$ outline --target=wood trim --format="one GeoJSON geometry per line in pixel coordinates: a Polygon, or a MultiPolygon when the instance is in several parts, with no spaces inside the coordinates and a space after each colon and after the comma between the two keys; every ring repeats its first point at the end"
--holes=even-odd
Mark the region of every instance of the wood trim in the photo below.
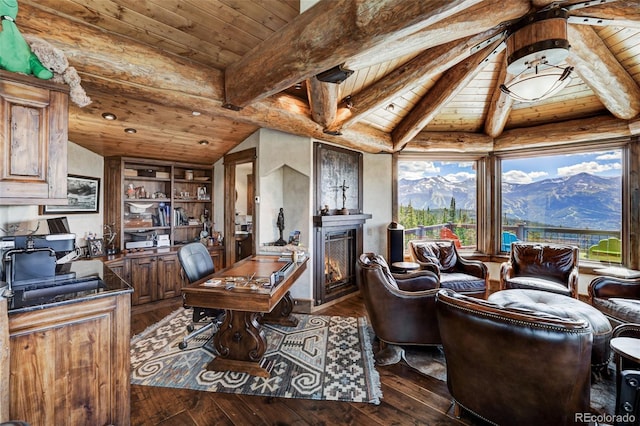
{"type": "MultiPolygon", "coordinates": [[[[235,168],[237,164],[252,162],[252,175],[256,177],[256,163],[257,151],[255,147],[249,149],[228,154],[224,156],[224,235],[225,257],[225,265],[233,265],[235,262],[235,238],[232,237],[235,233],[235,179],[236,177],[235,168]]],[[[253,238],[252,254],[255,253],[256,238],[253,238]]],[[[254,224],[254,233],[255,231],[255,222],[254,224]]],[[[255,195],[255,188],[253,188],[254,193],[255,195]]]]}

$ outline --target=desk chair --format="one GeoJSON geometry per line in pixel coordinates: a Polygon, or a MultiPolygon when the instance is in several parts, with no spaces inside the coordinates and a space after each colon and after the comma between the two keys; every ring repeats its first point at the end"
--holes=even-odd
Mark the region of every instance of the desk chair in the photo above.
{"type": "MultiPolygon", "coordinates": [[[[192,283],[214,273],[214,265],[209,252],[204,245],[199,242],[194,242],[182,246],[178,251],[178,258],[189,282],[192,283]]],[[[224,314],[224,310],[196,307],[188,306],[184,305],[185,308],[193,308],[193,317],[192,322],[187,328],[189,333],[178,346],[181,350],[186,348],[189,340],[212,328],[215,334],[224,314]],[[195,326],[199,324],[205,324],[197,329],[195,326]]]]}

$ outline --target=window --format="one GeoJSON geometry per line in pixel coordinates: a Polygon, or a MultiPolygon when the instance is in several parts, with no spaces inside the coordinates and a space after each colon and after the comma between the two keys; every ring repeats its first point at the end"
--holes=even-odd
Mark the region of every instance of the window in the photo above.
{"type": "Polygon", "coordinates": [[[400,156],[397,162],[397,220],[405,229],[405,242],[412,239],[452,239],[456,241],[456,246],[463,250],[466,249],[475,250],[477,243],[477,163],[476,159],[442,160],[435,158],[400,156]]]}
{"type": "Polygon", "coordinates": [[[624,149],[620,147],[609,149],[591,148],[587,150],[559,152],[553,155],[525,155],[502,157],[500,161],[501,177],[501,224],[500,251],[509,251],[511,241],[547,242],[577,245],[580,249],[581,260],[617,263],[622,263],[621,237],[622,227],[624,149]]]}

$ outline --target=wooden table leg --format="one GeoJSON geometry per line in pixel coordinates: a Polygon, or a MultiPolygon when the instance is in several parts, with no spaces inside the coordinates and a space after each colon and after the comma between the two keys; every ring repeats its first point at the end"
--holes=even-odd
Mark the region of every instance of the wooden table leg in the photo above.
{"type": "Polygon", "coordinates": [[[287,292],[271,312],[263,314],[263,315],[259,322],[263,323],[276,324],[291,327],[297,327],[299,320],[294,316],[292,314],[294,303],[289,291],[287,292]]]}
{"type": "Polygon", "coordinates": [[[224,322],[214,336],[213,342],[218,354],[215,359],[208,364],[207,370],[244,372],[253,375],[263,377],[270,377],[269,371],[262,366],[261,362],[267,346],[265,335],[258,320],[260,314],[255,312],[238,311],[226,310],[224,322]]]}

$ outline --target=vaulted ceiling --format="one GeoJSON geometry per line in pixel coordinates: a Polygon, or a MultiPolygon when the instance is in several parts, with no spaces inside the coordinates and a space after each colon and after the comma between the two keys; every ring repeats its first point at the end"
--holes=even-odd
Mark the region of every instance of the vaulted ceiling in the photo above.
{"type": "Polygon", "coordinates": [[[556,2],[570,10],[568,37],[571,47],[565,63],[575,68],[571,84],[551,98],[533,103],[515,102],[498,89],[509,77],[501,41],[486,42],[526,15],[553,5],[551,0],[431,0],[322,0],[301,14],[296,0],[21,0],[17,23],[23,33],[38,36],[63,51],[80,76],[92,103],[82,108],[70,103],[69,140],[103,156],[125,155],[213,163],[262,126],[369,152],[428,151],[448,150],[474,152],[513,148],[527,141],[602,138],[640,133],[640,1],[609,0],[556,2]],[[315,76],[339,65],[354,72],[340,84],[319,81],[315,76]],[[104,121],[103,112],[115,113],[117,121],[104,121]],[[125,128],[136,128],[136,134],[124,133],[125,128]]]}

